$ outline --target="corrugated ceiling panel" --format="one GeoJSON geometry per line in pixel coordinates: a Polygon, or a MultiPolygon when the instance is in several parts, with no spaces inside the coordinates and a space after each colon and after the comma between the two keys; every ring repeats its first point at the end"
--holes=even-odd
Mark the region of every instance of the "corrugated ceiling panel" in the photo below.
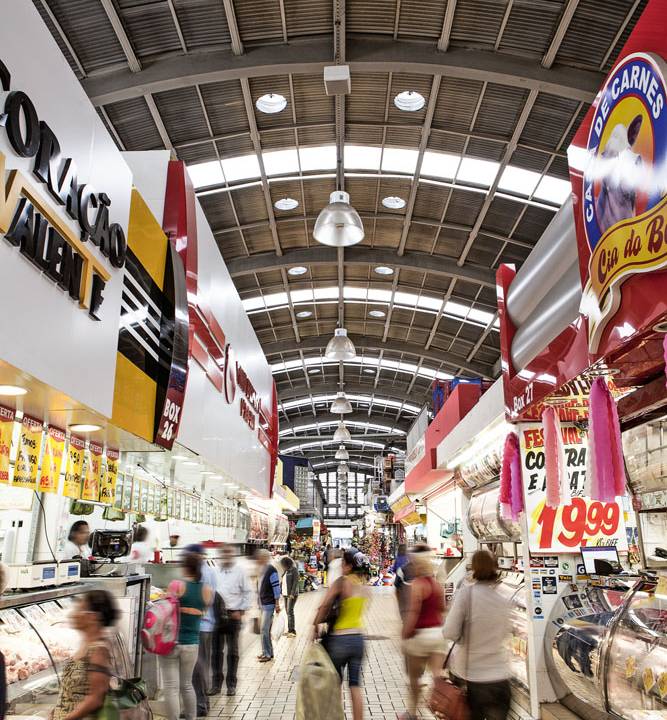
{"type": "Polygon", "coordinates": [[[259,185],[249,187],[232,191],[232,198],[238,214],[239,220],[241,224],[251,223],[268,219],[266,205],[262,189],[259,185]]]}
{"type": "Polygon", "coordinates": [[[217,141],[216,143],[219,152],[222,158],[233,157],[243,155],[252,154],[255,150],[249,135],[242,135],[217,141]]]}
{"type": "Polygon", "coordinates": [[[620,36],[616,44],[612,50],[605,64],[603,69],[606,74],[609,71],[615,62],[618,55],[621,49],[625,43],[648,3],[648,0],[640,0],[633,14],[620,36]]]}
{"type": "Polygon", "coordinates": [[[382,145],[383,129],[378,127],[377,128],[355,125],[347,122],[345,130],[346,136],[345,141],[350,144],[365,145],[382,145]]]}
{"type": "Polygon", "coordinates": [[[376,122],[384,118],[384,112],[387,95],[388,75],[381,73],[354,73],[351,78],[352,86],[352,94],[346,97],[346,119],[350,122],[376,122]]]}
{"type": "Polygon", "coordinates": [[[335,178],[304,181],[304,208],[305,214],[317,214],[329,201],[329,196],[336,188],[335,178]]]}
{"type": "Polygon", "coordinates": [[[541,172],[545,169],[550,157],[548,154],[524,147],[520,146],[514,151],[510,160],[511,165],[519,167],[536,172],[541,172]]]}
{"type": "Polygon", "coordinates": [[[420,183],[418,187],[413,215],[418,218],[426,218],[439,221],[444,211],[449,194],[449,189],[431,184],[420,183]]]}
{"type": "Polygon", "coordinates": [[[302,128],[298,130],[299,146],[326,145],[335,144],[336,139],[335,128],[334,124],[325,126],[309,128],[302,128]]]}
{"type": "Polygon", "coordinates": [[[127,150],[135,150],[164,149],[164,144],[158,132],[144,98],[140,97],[107,105],[105,109],[118,134],[127,150]]]}
{"type": "Polygon", "coordinates": [[[217,159],[213,142],[208,142],[189,146],[175,148],[179,159],[184,161],[188,164],[193,164],[215,160],[217,159]]]}
{"type": "Polygon", "coordinates": [[[204,47],[211,47],[229,44],[231,40],[223,4],[218,0],[172,0],[176,13],[188,50],[204,47]]]}
{"type": "Polygon", "coordinates": [[[506,143],[482,138],[471,137],[468,143],[465,155],[490,160],[500,161],[504,154],[506,147],[506,143]]]}
{"type": "Polygon", "coordinates": [[[540,93],[537,98],[521,136],[520,140],[525,143],[554,150],[558,148],[559,142],[578,107],[577,101],[551,95],[540,93]]]}
{"type": "Polygon", "coordinates": [[[584,104],[577,114],[577,116],[567,134],[564,138],[559,149],[566,151],[574,136],[581,125],[590,106],[588,104],[584,104]]]}
{"type": "Polygon", "coordinates": [[[482,228],[494,232],[502,234],[508,234],[522,211],[524,204],[500,197],[495,197],[491,203],[482,224],[482,228]]]}
{"type": "Polygon", "coordinates": [[[453,130],[466,133],[470,128],[483,84],[478,81],[472,81],[454,78],[444,78],[441,84],[433,120],[433,126],[446,130],[453,130]]]}
{"type": "Polygon", "coordinates": [[[245,42],[283,38],[282,26],[279,0],[238,0],[233,4],[241,40],[245,42]]]}
{"type": "Polygon", "coordinates": [[[299,247],[303,247],[307,245],[307,237],[304,229],[304,225],[303,221],[295,221],[293,222],[282,222],[278,224],[278,230],[281,247],[287,249],[299,247]]]}
{"type": "Polygon", "coordinates": [[[292,127],[278,130],[264,131],[260,132],[261,147],[265,150],[273,150],[294,148],[296,143],[295,133],[292,127]]]}
{"type": "Polygon", "coordinates": [[[428,140],[427,149],[430,150],[454,154],[458,154],[462,153],[465,145],[465,137],[462,135],[458,135],[451,133],[443,132],[439,130],[432,129],[428,140]]]}
{"type": "Polygon", "coordinates": [[[221,251],[225,261],[246,256],[247,252],[240,232],[236,232],[232,233],[227,233],[221,236],[216,237],[217,244],[221,251]]]}
{"type": "Polygon", "coordinates": [[[398,32],[399,36],[426,38],[439,38],[441,33],[445,14],[446,1],[441,0],[401,0],[398,32]]]}
{"type": "Polygon", "coordinates": [[[568,180],[570,179],[569,174],[569,169],[567,159],[559,156],[555,158],[550,167],[548,173],[557,177],[568,180]]]}
{"type": "Polygon", "coordinates": [[[201,91],[214,135],[223,135],[223,134],[248,130],[248,121],[244,106],[240,82],[235,80],[206,84],[199,87],[201,91]]]}
{"type": "Polygon", "coordinates": [[[402,229],[402,221],[398,219],[396,221],[381,219],[377,221],[374,243],[374,247],[388,247],[397,248],[399,243],[402,229]]]}
{"type": "Polygon", "coordinates": [[[494,46],[505,12],[507,0],[458,0],[451,33],[451,41],[453,45],[457,42],[470,46],[479,47],[494,46]]]}
{"type": "Polygon", "coordinates": [[[385,146],[401,147],[415,149],[418,147],[421,139],[421,127],[412,128],[394,127],[389,126],[386,131],[385,146]]]}
{"type": "Polygon", "coordinates": [[[462,230],[456,230],[443,228],[438,238],[434,253],[436,255],[441,255],[453,258],[459,257],[467,239],[468,233],[462,230]]]}
{"type": "Polygon", "coordinates": [[[274,244],[271,233],[268,227],[263,228],[250,228],[243,231],[244,235],[250,254],[274,251],[274,244]]]}
{"type": "Polygon", "coordinates": [[[519,88],[489,83],[486,88],[474,129],[480,132],[510,138],[513,132],[526,100],[527,92],[519,88]]]}
{"type": "Polygon", "coordinates": [[[206,215],[210,225],[213,230],[217,230],[232,227],[236,225],[234,214],[230,202],[229,193],[225,192],[220,192],[199,196],[199,200],[206,215]]]}
{"type": "Polygon", "coordinates": [[[202,139],[210,136],[200,101],[194,86],[158,93],[153,95],[160,115],[173,144],[190,140],[202,139]]]}
{"type": "Polygon", "coordinates": [[[334,108],[335,100],[333,96],[326,96],[322,75],[293,75],[293,83],[297,122],[304,123],[335,122],[334,108]]]}
{"type": "Polygon", "coordinates": [[[411,223],[406,245],[406,249],[410,251],[416,251],[424,253],[431,253],[436,235],[438,231],[437,227],[416,223],[411,223]]]}
{"type": "Polygon", "coordinates": [[[358,212],[363,213],[371,213],[375,211],[376,201],[376,185],[375,181],[369,182],[364,178],[348,177],[346,179],[346,191],[350,193],[351,202],[358,212]]]}
{"type": "Polygon", "coordinates": [[[552,219],[555,213],[548,210],[532,206],[528,206],[514,233],[515,238],[528,241],[534,244],[539,239],[549,223],[552,219]]]}
{"type": "Polygon", "coordinates": [[[171,13],[166,3],[156,3],[151,0],[116,0],[120,17],[137,57],[142,58],[158,54],[183,51],[182,49],[171,13]]]}
{"type": "Polygon", "coordinates": [[[517,2],[513,4],[499,47],[500,50],[527,54],[537,57],[542,57],[549,47],[563,8],[563,0],[550,0],[546,2],[535,3],[531,2],[517,2]]]}
{"type": "Polygon", "coordinates": [[[324,34],[333,32],[333,14],[331,0],[284,0],[286,23],[289,37],[308,35],[324,34]]]}
{"type": "Polygon", "coordinates": [[[452,197],[447,210],[446,221],[472,226],[475,221],[484,201],[485,195],[481,193],[459,190],[453,190],[452,197]]]}
{"type": "Polygon", "coordinates": [[[396,0],[355,0],[346,4],[346,29],[348,33],[381,34],[393,34],[394,30],[396,11],[396,0]]]}

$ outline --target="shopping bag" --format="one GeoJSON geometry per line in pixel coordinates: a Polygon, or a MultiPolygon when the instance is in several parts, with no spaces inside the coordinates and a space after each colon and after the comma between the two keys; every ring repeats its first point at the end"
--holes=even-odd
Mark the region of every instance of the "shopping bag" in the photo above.
{"type": "Polygon", "coordinates": [[[435,717],[439,720],[468,720],[469,716],[469,711],[465,689],[455,685],[450,679],[443,677],[439,677],[435,679],[429,700],[429,708],[435,717]]]}
{"type": "Polygon", "coordinates": [[[281,612],[281,613],[274,615],[274,619],[272,624],[271,633],[274,640],[278,639],[284,634],[286,626],[285,617],[285,611],[281,612]]]}
{"type": "Polygon", "coordinates": [[[296,705],[296,720],[345,720],[343,710],[340,678],[327,652],[320,643],[312,643],[306,651],[298,674],[296,705]]]}

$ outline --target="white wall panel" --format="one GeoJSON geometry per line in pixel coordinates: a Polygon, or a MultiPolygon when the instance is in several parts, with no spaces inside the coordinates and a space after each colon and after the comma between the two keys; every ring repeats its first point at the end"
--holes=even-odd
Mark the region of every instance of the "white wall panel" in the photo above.
{"type": "MultiPolygon", "coordinates": [[[[95,247],[90,248],[112,274],[104,293],[100,323],[94,320],[5,240],[0,238],[0,357],[106,416],[111,416],[123,270],[114,269],[95,247]]],[[[131,185],[131,173],[48,30],[30,0],[13,0],[3,13],[0,25],[0,57],[12,74],[11,88],[25,91],[34,103],[40,120],[46,121],[59,139],[63,154],[73,158],[78,165],[80,182],[87,182],[110,196],[110,218],[127,230],[131,185]]],[[[8,143],[4,128],[0,128],[0,151],[6,155],[8,169],[15,167],[31,175],[33,160],[18,157],[8,143]]],[[[5,93],[0,92],[0,106],[4,106],[5,93]]]]}

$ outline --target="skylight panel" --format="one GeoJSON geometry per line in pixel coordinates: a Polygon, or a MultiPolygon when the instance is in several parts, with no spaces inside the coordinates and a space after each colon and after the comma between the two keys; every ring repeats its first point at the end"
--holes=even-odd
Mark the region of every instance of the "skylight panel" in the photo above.
{"type": "Polygon", "coordinates": [[[382,171],[387,172],[395,172],[411,174],[415,172],[418,156],[418,150],[395,148],[385,148],[382,160],[382,171]]]}
{"type": "Polygon", "coordinates": [[[187,166],[188,172],[195,189],[223,183],[225,179],[222,170],[219,160],[207,162],[187,166]]]}
{"type": "Polygon", "coordinates": [[[299,148],[299,156],[302,172],[327,169],[332,169],[336,167],[336,149],[335,145],[322,146],[303,148],[299,148]]]}
{"type": "Polygon", "coordinates": [[[389,303],[391,300],[391,291],[369,288],[368,293],[368,300],[372,302],[380,302],[389,303]]]}
{"type": "Polygon", "coordinates": [[[566,201],[571,194],[572,190],[571,184],[568,180],[564,180],[547,175],[541,181],[535,190],[534,197],[540,199],[548,201],[559,205],[566,201]]]}
{"type": "Polygon", "coordinates": [[[315,300],[338,299],[338,287],[330,287],[326,288],[314,288],[314,296],[315,300]]]}
{"type": "Polygon", "coordinates": [[[344,286],[343,297],[346,299],[352,299],[361,300],[365,301],[367,297],[367,288],[344,286]]]}
{"type": "Polygon", "coordinates": [[[267,176],[299,172],[299,161],[297,151],[295,148],[266,152],[262,153],[262,157],[267,176]]]}
{"type": "Polygon", "coordinates": [[[346,169],[361,169],[378,171],[380,167],[382,152],[380,147],[349,145],[345,145],[344,154],[344,164],[346,169]]]}
{"type": "Polygon", "coordinates": [[[510,165],[506,167],[501,177],[498,185],[499,189],[509,191],[521,195],[530,196],[535,189],[541,177],[539,173],[510,165]]]}
{"type": "Polygon", "coordinates": [[[439,298],[435,298],[427,296],[421,296],[418,300],[417,305],[418,307],[430,310],[436,311],[436,312],[440,310],[442,306],[442,300],[439,298]]]}
{"type": "Polygon", "coordinates": [[[269,294],[264,296],[264,300],[267,308],[276,307],[276,306],[285,305],[288,303],[288,298],[286,292],[281,292],[279,293],[269,294]]]}
{"type": "Polygon", "coordinates": [[[256,154],[242,155],[221,160],[223,172],[227,182],[233,182],[258,177],[261,175],[258,160],[256,154]]]}
{"type": "Polygon", "coordinates": [[[295,290],[291,291],[290,296],[293,303],[308,302],[313,300],[313,289],[302,289],[300,290],[295,290]]]}
{"type": "Polygon", "coordinates": [[[246,312],[259,309],[265,307],[264,302],[264,298],[261,296],[251,297],[253,298],[244,299],[242,302],[244,308],[246,312]]]}
{"type": "Polygon", "coordinates": [[[459,182],[466,182],[477,185],[490,186],[494,181],[499,168],[499,163],[468,157],[464,157],[461,162],[456,179],[459,182]]]}
{"type": "Polygon", "coordinates": [[[423,158],[421,170],[421,174],[444,179],[453,180],[456,174],[460,161],[460,157],[456,155],[445,153],[426,151],[423,158]]]}
{"type": "Polygon", "coordinates": [[[410,307],[414,307],[417,303],[418,297],[416,294],[397,291],[394,295],[394,301],[396,304],[410,307]]]}

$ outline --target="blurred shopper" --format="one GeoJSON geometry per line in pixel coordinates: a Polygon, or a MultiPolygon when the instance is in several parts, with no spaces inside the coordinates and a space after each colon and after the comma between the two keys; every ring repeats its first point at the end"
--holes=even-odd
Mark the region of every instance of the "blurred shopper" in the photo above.
{"type": "Polygon", "coordinates": [[[332,559],[330,560],[328,572],[328,585],[330,588],[343,573],[342,564],[343,551],[339,548],[334,548],[332,551],[332,559]]]}
{"type": "Polygon", "coordinates": [[[509,664],[506,642],[509,630],[510,600],[509,594],[500,583],[496,557],[486,550],[479,550],[472,557],[472,581],[461,585],[455,594],[454,601],[445,623],[444,637],[456,642],[451,654],[450,671],[455,677],[465,681],[471,720],[504,720],[508,714],[510,701],[509,664]]]}
{"type": "Polygon", "coordinates": [[[81,647],[65,667],[60,678],[60,690],[57,702],[52,714],[52,720],[80,720],[94,716],[102,706],[109,687],[110,677],[111,654],[108,635],[108,630],[118,618],[118,611],[112,595],[104,590],[92,590],[78,599],[71,617],[73,626],[81,635],[81,647]]]}
{"type": "Polygon", "coordinates": [[[324,600],[315,617],[315,635],[319,634],[319,626],[327,621],[330,625],[325,642],[325,646],[342,681],[346,667],[352,704],[353,720],[360,720],[363,716],[363,695],[361,687],[361,670],[364,654],[364,617],[369,599],[369,589],[366,585],[370,572],[370,564],[366,556],[355,550],[349,550],[344,553],[342,560],[343,575],[330,587],[324,600]]]}
{"type": "MultiPolygon", "coordinates": [[[[192,681],[196,698],[197,717],[205,717],[208,713],[210,705],[208,697],[212,688],[212,656],[216,627],[216,621],[212,601],[208,606],[205,613],[202,617],[200,627],[197,659],[193,673],[192,681]]],[[[196,543],[185,546],[184,552],[192,554],[198,557],[200,561],[201,579],[204,584],[213,591],[218,586],[218,571],[206,561],[206,552],[203,545],[196,543]]]]}
{"type": "Polygon", "coordinates": [[[271,553],[265,549],[259,549],[256,555],[256,560],[259,572],[259,602],[262,613],[261,624],[262,653],[258,658],[260,662],[268,662],[272,660],[274,655],[271,633],[274,614],[280,613],[280,597],[281,591],[279,575],[276,569],[271,563],[271,553]]]}
{"type": "Polygon", "coordinates": [[[411,572],[409,566],[409,558],[406,544],[399,544],[393,565],[389,568],[395,575],[394,585],[401,618],[405,623],[405,616],[409,605],[411,572]]]}
{"type": "Polygon", "coordinates": [[[91,549],[88,544],[90,536],[90,528],[86,521],[80,520],[73,523],[70,529],[64,551],[64,559],[72,559],[76,558],[89,559],[91,555],[91,549]]]}
{"type": "Polygon", "coordinates": [[[410,562],[413,578],[410,589],[409,602],[403,621],[403,648],[406,656],[409,684],[408,712],[403,717],[409,720],[415,719],[421,687],[421,676],[428,665],[434,678],[440,676],[445,656],[445,644],[442,634],[443,615],[445,607],[444,590],[434,578],[433,557],[429,547],[425,545],[417,545],[411,553],[410,562]]]}
{"type": "Polygon", "coordinates": [[[299,592],[299,573],[292,559],[288,557],[283,557],[280,562],[283,572],[281,584],[281,589],[287,617],[288,625],[287,636],[291,638],[296,637],[295,620],[295,615],[294,611],[299,592]]]}
{"type": "Polygon", "coordinates": [[[139,525],[134,530],[133,537],[133,541],[131,545],[129,556],[127,557],[126,562],[137,564],[137,572],[144,573],[144,565],[150,561],[150,550],[148,542],[149,532],[145,526],[139,525]]]}
{"type": "Polygon", "coordinates": [[[216,619],[216,627],[213,641],[212,660],[212,671],[213,677],[210,695],[220,694],[224,680],[225,682],[224,661],[225,645],[227,648],[226,684],[228,697],[236,695],[237,675],[239,660],[239,637],[244,613],[250,608],[252,600],[252,589],[247,575],[237,560],[234,547],[226,544],[222,550],[222,562],[218,577],[217,591],[214,601],[214,608],[216,619]]]}
{"type": "Polygon", "coordinates": [[[213,589],[202,581],[203,548],[199,546],[188,546],[196,551],[186,551],[183,557],[182,564],[184,579],[170,583],[169,589],[180,599],[180,622],[178,642],[173,651],[167,655],[157,656],[163,684],[167,720],[179,720],[180,710],[179,697],[185,720],[196,720],[196,696],[193,684],[193,674],[198,657],[201,621],[213,599],[213,589]]]}

